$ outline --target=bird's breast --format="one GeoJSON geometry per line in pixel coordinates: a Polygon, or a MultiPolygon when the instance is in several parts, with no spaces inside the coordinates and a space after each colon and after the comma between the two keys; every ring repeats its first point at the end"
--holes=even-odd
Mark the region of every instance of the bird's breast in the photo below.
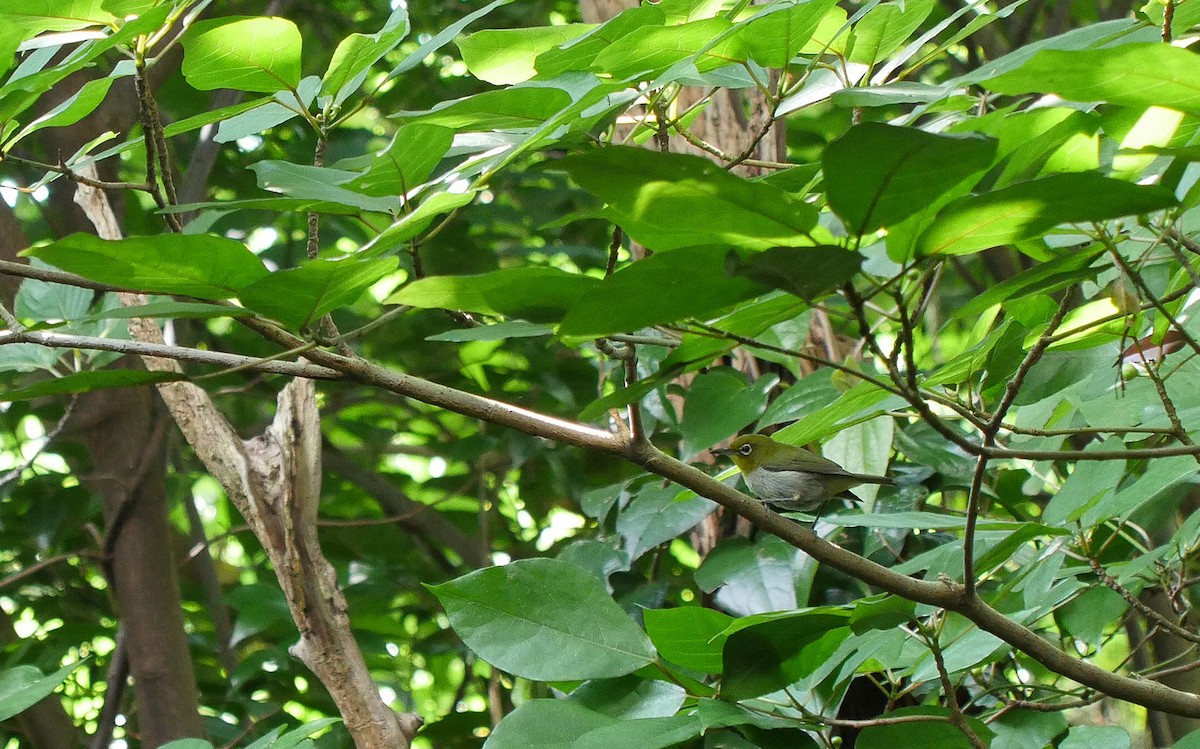
{"type": "Polygon", "coordinates": [[[813,474],[797,471],[775,471],[758,468],[745,475],[748,485],[757,497],[765,501],[802,500],[811,501],[828,498],[826,487],[820,479],[813,474]]]}

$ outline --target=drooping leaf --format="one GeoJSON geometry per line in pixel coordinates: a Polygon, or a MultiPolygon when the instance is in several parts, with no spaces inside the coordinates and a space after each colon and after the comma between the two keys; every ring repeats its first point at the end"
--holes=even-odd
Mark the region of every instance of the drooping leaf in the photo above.
{"type": "Polygon", "coordinates": [[[1174,206],[1178,203],[1171,192],[1156,186],[1142,186],[1092,173],[1054,174],[987,193],[958,199],[943,209],[931,227],[919,238],[917,248],[920,254],[963,254],[1036,237],[1063,223],[1097,221],[1149,212],[1174,206]]]}
{"type": "Polygon", "coordinates": [[[272,93],[286,89],[295,89],[301,79],[301,34],[295,24],[287,19],[272,17],[224,17],[196,22],[185,34],[182,41],[184,52],[182,71],[189,84],[200,90],[228,88],[251,92],[272,93]]]}
{"type": "Polygon", "coordinates": [[[483,131],[538,127],[571,103],[571,97],[566,91],[551,87],[511,87],[444,102],[425,112],[401,112],[391,116],[400,119],[444,126],[461,131],[483,131]]]}
{"type": "Polygon", "coordinates": [[[452,626],[466,644],[483,659],[506,671],[527,678],[546,681],[613,677],[628,674],[653,661],[655,653],[648,637],[608,595],[598,580],[584,571],[556,559],[534,558],[477,571],[447,583],[430,587],[447,611],[452,626]]]}
{"type": "Polygon", "coordinates": [[[775,246],[790,247],[815,244],[808,233],[816,226],[817,210],[812,206],[773,185],[738,178],[709,160],[689,155],[660,153],[644,149],[611,147],[559,161],[557,166],[565,170],[578,185],[607,203],[615,219],[632,238],[657,251],[722,242],[751,249],[765,250],[775,246]]]}
{"type": "MultiPolygon", "coordinates": [[[[936,716],[935,720],[867,726],[858,736],[856,747],[860,749],[894,749],[898,746],[918,746],[933,749],[970,749],[972,744],[961,731],[947,720],[948,712],[946,708],[930,706],[900,708],[888,714],[895,716],[908,716],[921,715],[936,716]]],[[[973,718],[968,718],[973,730],[987,743],[991,735],[986,725],[973,718]]]]}
{"type": "Polygon", "coordinates": [[[617,531],[625,540],[625,549],[631,561],[639,558],[649,550],[676,537],[685,531],[694,527],[706,517],[716,510],[716,505],[710,500],[698,498],[682,502],[675,501],[676,490],[673,486],[661,487],[647,484],[630,500],[617,519],[617,531]]]}
{"type": "Polygon", "coordinates": [[[995,155],[996,143],[989,139],[940,135],[906,127],[899,127],[876,123],[866,123],[853,128],[826,148],[821,159],[829,204],[842,217],[850,233],[862,235],[894,224],[914,214],[943,194],[956,188],[985,170],[995,155]]]}
{"type": "Polygon", "coordinates": [[[251,165],[257,176],[259,186],[292,197],[328,202],[374,212],[393,212],[399,209],[399,198],[373,197],[342,186],[358,177],[358,173],[276,160],[264,160],[251,165]]]}
{"type": "Polygon", "coordinates": [[[369,286],[397,268],[398,260],[393,257],[362,260],[354,258],[337,260],[317,258],[293,269],[276,271],[240,291],[238,296],[248,308],[296,328],[310,324],[335,309],[352,304],[369,286]]]}
{"type": "Polygon", "coordinates": [[[201,235],[164,235],[126,238],[121,240],[104,240],[90,234],[74,234],[50,244],[25,250],[22,254],[39,258],[59,268],[95,281],[142,291],[191,296],[210,300],[227,299],[238,295],[241,290],[269,274],[263,263],[240,242],[220,237],[201,235]]]}

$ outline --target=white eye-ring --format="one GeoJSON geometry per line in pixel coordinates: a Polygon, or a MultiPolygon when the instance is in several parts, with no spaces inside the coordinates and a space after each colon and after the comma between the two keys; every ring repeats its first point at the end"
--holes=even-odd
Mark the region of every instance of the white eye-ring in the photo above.
{"type": "Polygon", "coordinates": [[[748,444],[743,444],[739,449],[740,454],[745,456],[749,456],[753,451],[752,445],[748,444]]]}

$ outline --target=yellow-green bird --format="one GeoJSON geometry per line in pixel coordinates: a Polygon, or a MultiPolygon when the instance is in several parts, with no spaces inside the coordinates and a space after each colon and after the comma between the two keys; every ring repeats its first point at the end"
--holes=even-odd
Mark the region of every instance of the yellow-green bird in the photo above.
{"type": "Polygon", "coordinates": [[[763,435],[756,434],[737,437],[728,448],[713,449],[715,455],[729,455],[750,488],[760,500],[787,510],[811,511],[852,488],[864,484],[891,485],[893,481],[888,477],[850,473],[836,463],[799,447],[784,444],[763,435]]]}

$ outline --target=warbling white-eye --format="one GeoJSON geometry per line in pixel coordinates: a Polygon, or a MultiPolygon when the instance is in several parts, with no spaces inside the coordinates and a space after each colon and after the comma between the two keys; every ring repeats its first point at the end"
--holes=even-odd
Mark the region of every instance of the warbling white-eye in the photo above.
{"type": "Polygon", "coordinates": [[[834,462],[799,447],[784,444],[763,435],[745,435],[734,439],[730,447],[712,450],[715,455],[729,455],[750,488],[760,500],[787,510],[812,511],[835,497],[847,493],[850,488],[864,484],[889,485],[895,483],[888,477],[850,473],[834,462]]]}

